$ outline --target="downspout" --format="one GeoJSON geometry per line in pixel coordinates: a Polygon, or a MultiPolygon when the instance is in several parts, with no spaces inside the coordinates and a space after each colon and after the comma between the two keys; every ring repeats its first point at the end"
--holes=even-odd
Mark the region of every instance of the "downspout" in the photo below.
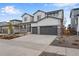
{"type": "Polygon", "coordinates": [[[64,15],[64,11],[62,9],[62,14],[61,25],[61,31],[60,36],[63,37],[63,25],[64,15]]]}
{"type": "Polygon", "coordinates": [[[78,34],[79,30],[79,19],[78,17],[77,29],[77,37],[79,34],[79,32],[78,34]]]}

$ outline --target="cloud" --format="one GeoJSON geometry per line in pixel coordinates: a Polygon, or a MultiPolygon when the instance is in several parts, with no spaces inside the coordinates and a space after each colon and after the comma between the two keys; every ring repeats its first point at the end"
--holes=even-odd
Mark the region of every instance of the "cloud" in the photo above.
{"type": "Polygon", "coordinates": [[[51,5],[46,3],[43,5],[46,6],[51,5]]]}
{"type": "Polygon", "coordinates": [[[73,8],[78,7],[79,5],[77,6],[77,3],[48,3],[46,4],[45,2],[44,6],[48,7],[52,6],[50,7],[55,7],[56,9],[60,9],[65,8],[65,9],[69,8],[73,8]]]}
{"type": "Polygon", "coordinates": [[[6,6],[2,8],[1,9],[2,14],[3,13],[14,14],[21,14],[21,13],[20,9],[18,9],[13,6],[6,6]]]}
{"type": "Polygon", "coordinates": [[[73,5],[76,3],[73,4],[71,3],[45,3],[44,6],[52,5],[50,6],[54,5],[52,6],[63,7],[73,5]]]}
{"type": "Polygon", "coordinates": [[[6,14],[2,14],[0,15],[4,15],[6,14]]]}
{"type": "Polygon", "coordinates": [[[73,3],[55,3],[57,4],[53,4],[53,6],[60,7],[66,7],[75,6],[77,4],[73,3]]]}

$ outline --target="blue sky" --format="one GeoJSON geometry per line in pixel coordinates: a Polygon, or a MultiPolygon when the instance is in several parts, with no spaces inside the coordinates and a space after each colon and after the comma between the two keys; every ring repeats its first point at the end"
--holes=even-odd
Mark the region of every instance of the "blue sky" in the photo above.
{"type": "Polygon", "coordinates": [[[70,19],[69,14],[70,16],[70,10],[74,8],[79,8],[79,4],[77,3],[0,3],[0,22],[3,21],[8,21],[13,19],[17,19],[22,20],[21,15],[25,13],[33,14],[35,11],[40,10],[47,11],[51,11],[55,10],[64,9],[64,14],[65,18],[64,16],[65,21],[64,19],[65,22],[64,22],[66,25],[66,27],[68,23],[69,24],[70,23],[70,19]]]}

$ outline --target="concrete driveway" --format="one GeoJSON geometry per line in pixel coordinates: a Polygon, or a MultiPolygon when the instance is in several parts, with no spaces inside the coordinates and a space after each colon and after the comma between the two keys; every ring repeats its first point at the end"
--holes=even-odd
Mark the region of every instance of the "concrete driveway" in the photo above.
{"type": "Polygon", "coordinates": [[[27,35],[17,38],[10,40],[0,40],[0,56],[37,56],[41,54],[39,53],[42,53],[49,45],[56,37],[57,36],[51,35],[34,35],[30,34],[28,35],[27,35]]]}

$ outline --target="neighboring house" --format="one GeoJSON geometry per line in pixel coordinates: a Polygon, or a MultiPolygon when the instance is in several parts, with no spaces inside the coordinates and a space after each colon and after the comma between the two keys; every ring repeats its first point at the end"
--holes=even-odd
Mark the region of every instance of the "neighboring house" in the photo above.
{"type": "Polygon", "coordinates": [[[37,11],[33,14],[34,16],[34,21],[35,22],[31,23],[31,30],[32,34],[43,34],[47,35],[45,34],[50,35],[56,35],[61,34],[63,26],[62,28],[63,24],[64,14],[64,11],[62,10],[58,10],[54,11],[46,12],[39,10],[37,11]]]}
{"type": "Polygon", "coordinates": [[[22,22],[22,20],[12,19],[14,20],[10,20],[11,25],[12,23],[13,34],[16,33],[18,33],[22,31],[19,29],[22,29],[22,26],[20,25],[22,22]]]}
{"type": "MultiPolygon", "coordinates": [[[[12,19],[14,20],[10,20],[11,25],[12,23],[13,34],[16,33],[20,32],[20,29],[22,29],[20,25],[19,24],[23,22],[20,20],[12,19]]],[[[9,28],[9,22],[0,22],[0,33],[3,34],[9,34],[9,30],[8,32],[9,28]]]]}
{"type": "Polygon", "coordinates": [[[76,9],[72,9],[70,14],[71,22],[71,26],[76,32],[77,30],[77,35],[79,35],[79,8],[74,8],[76,9]]]}
{"type": "Polygon", "coordinates": [[[0,33],[2,34],[6,33],[7,35],[8,31],[8,22],[0,22],[0,33]]]}

